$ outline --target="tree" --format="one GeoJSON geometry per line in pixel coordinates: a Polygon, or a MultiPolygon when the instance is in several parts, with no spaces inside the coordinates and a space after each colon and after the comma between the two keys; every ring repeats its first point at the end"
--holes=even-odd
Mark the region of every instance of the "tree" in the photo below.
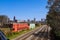
{"type": "Polygon", "coordinates": [[[48,4],[47,7],[49,10],[49,11],[46,17],[47,23],[48,24],[52,27],[53,30],[56,35],[60,35],[60,0],[48,0],[48,4]]]}

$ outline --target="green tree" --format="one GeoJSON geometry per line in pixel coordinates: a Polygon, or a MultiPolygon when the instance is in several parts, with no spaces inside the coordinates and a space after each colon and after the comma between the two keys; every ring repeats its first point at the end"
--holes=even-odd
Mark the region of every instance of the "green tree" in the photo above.
{"type": "Polygon", "coordinates": [[[54,32],[57,36],[60,36],[60,0],[48,0],[48,4],[47,7],[49,10],[49,11],[46,17],[47,23],[48,24],[51,26],[54,32]]]}

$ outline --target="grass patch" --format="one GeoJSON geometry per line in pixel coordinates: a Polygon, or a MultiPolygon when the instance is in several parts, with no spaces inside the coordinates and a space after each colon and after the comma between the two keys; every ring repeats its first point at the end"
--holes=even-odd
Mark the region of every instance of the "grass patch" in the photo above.
{"type": "Polygon", "coordinates": [[[10,40],[19,36],[32,30],[21,30],[23,31],[13,33],[11,34],[6,35],[7,38],[10,39],[10,40]]]}

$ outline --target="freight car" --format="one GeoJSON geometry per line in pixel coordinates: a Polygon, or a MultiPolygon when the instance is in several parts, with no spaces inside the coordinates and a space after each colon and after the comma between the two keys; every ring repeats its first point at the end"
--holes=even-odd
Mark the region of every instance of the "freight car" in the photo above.
{"type": "Polygon", "coordinates": [[[29,29],[29,27],[28,23],[15,23],[11,24],[12,26],[11,25],[12,29],[12,32],[18,32],[25,29],[29,29]]]}

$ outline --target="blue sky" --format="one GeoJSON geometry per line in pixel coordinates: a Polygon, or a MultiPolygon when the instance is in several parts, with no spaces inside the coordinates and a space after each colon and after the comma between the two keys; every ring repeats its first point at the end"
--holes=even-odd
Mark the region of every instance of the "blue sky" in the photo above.
{"type": "Polygon", "coordinates": [[[0,0],[0,15],[6,15],[11,19],[13,19],[14,16],[16,16],[16,19],[20,20],[24,20],[31,19],[32,21],[33,18],[37,18],[35,19],[40,20],[42,18],[46,18],[46,15],[48,11],[46,8],[47,2],[47,0],[0,0]]]}

